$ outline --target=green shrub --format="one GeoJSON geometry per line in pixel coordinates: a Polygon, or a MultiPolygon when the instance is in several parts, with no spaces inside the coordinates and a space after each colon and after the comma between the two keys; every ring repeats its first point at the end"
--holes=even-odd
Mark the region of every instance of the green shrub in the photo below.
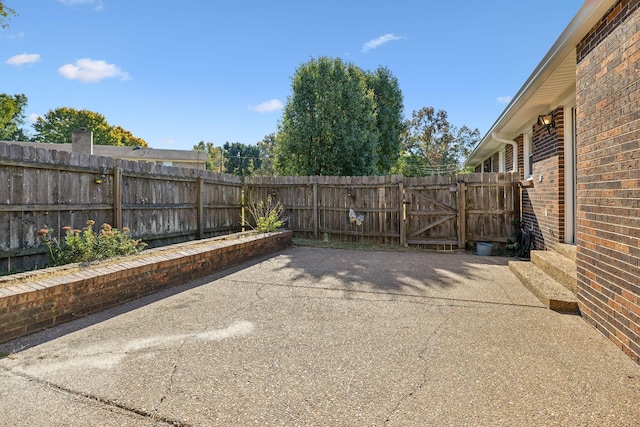
{"type": "Polygon", "coordinates": [[[88,262],[107,259],[115,257],[137,254],[148,245],[140,240],[133,239],[129,235],[129,229],[125,227],[120,230],[113,228],[108,224],[103,224],[99,232],[95,233],[93,229],[95,221],[89,220],[81,231],[68,226],[62,227],[66,235],[59,241],[54,235],[54,228],[44,228],[38,231],[38,236],[45,242],[51,262],[55,266],[73,263],[88,262]]]}
{"type": "Polygon", "coordinates": [[[283,206],[279,202],[273,203],[273,199],[269,196],[266,203],[262,202],[248,206],[248,210],[252,217],[255,223],[255,226],[251,225],[254,230],[265,233],[268,232],[274,232],[281,228],[288,219],[287,217],[282,217],[284,210],[283,206]]]}

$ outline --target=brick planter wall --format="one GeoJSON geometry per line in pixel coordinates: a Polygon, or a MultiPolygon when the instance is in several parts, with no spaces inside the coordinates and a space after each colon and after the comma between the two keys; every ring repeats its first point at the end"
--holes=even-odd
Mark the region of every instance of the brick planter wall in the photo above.
{"type": "Polygon", "coordinates": [[[0,288],[0,343],[22,336],[92,313],[97,312],[166,288],[205,276],[230,266],[283,249],[291,245],[293,232],[287,231],[274,233],[264,234],[245,233],[186,243],[145,251],[142,256],[131,259],[124,258],[122,262],[70,270],[68,266],[53,268],[1,278],[3,282],[19,280],[21,284],[0,288]],[[65,270],[69,270],[68,274],[57,274],[65,270]]]}

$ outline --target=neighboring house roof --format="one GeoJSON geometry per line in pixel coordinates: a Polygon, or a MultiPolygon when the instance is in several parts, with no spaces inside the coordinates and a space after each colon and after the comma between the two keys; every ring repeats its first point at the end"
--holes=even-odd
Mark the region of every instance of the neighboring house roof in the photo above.
{"type": "Polygon", "coordinates": [[[473,151],[465,162],[465,166],[476,166],[501,148],[507,140],[511,141],[521,134],[525,133],[536,121],[538,116],[549,112],[563,100],[575,94],[576,76],[576,46],[616,2],[616,0],[586,0],[584,4],[500,116],[473,151]]]}
{"type": "MultiPolygon", "coordinates": [[[[207,155],[204,151],[186,150],[179,150],[157,149],[146,147],[112,146],[93,144],[92,149],[94,155],[116,158],[135,161],[158,162],[168,162],[195,164],[205,166],[207,159],[207,155]]],[[[30,146],[36,148],[44,148],[61,151],[72,152],[72,144],[58,144],[31,142],[1,141],[12,144],[19,144],[25,146],[30,146]]]]}

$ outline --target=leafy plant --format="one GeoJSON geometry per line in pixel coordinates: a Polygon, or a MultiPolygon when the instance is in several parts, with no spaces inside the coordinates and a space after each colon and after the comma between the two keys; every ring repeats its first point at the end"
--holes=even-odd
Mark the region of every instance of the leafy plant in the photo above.
{"type": "Polygon", "coordinates": [[[509,243],[505,245],[505,249],[506,249],[508,255],[513,256],[517,255],[520,246],[519,242],[515,242],[509,241],[509,243]]]}
{"type": "Polygon", "coordinates": [[[250,226],[255,230],[263,233],[276,231],[281,228],[288,219],[288,217],[283,217],[284,207],[278,202],[273,203],[273,198],[269,196],[266,203],[262,201],[256,204],[249,205],[248,210],[252,217],[255,223],[255,226],[250,226]]]}
{"type": "Polygon", "coordinates": [[[121,256],[137,254],[145,248],[147,244],[138,239],[134,239],[129,236],[129,229],[125,227],[120,230],[113,228],[108,224],[103,224],[99,232],[94,232],[93,227],[95,221],[89,220],[81,231],[68,226],[62,227],[66,234],[60,241],[54,235],[54,229],[46,227],[38,231],[38,235],[46,244],[49,257],[53,265],[57,266],[71,263],[96,261],[121,256]]]}

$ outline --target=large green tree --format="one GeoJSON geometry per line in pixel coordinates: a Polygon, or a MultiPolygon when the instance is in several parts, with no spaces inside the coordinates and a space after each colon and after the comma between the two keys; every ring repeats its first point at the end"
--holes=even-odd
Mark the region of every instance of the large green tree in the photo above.
{"type": "Polygon", "coordinates": [[[35,139],[40,142],[55,143],[70,143],[73,130],[85,129],[92,131],[94,144],[99,145],[130,146],[140,146],[145,147],[149,145],[143,139],[136,137],[128,131],[118,126],[111,126],[102,114],[86,110],[78,110],[73,108],[61,107],[47,112],[44,117],[39,117],[33,125],[33,127],[36,132],[35,139]]]}
{"type": "Polygon", "coordinates": [[[261,164],[260,157],[260,152],[257,146],[253,145],[249,145],[237,142],[232,143],[226,142],[223,147],[224,161],[224,168],[226,173],[244,176],[248,176],[252,174],[254,170],[260,168],[261,164]]]}
{"type": "Polygon", "coordinates": [[[253,175],[262,176],[275,176],[275,171],[274,160],[276,144],[276,136],[274,132],[265,136],[263,140],[258,142],[257,145],[259,151],[260,165],[258,168],[253,171],[253,175]]]}
{"type": "MultiPolygon", "coordinates": [[[[387,91],[399,88],[388,70],[378,72],[387,80],[378,82],[378,74],[369,75],[353,64],[325,57],[309,60],[297,69],[292,79],[292,93],[288,98],[278,130],[276,141],[275,159],[276,171],[281,174],[296,175],[369,175],[384,172],[390,163],[386,158],[380,159],[381,155],[391,159],[394,155],[387,153],[395,141],[384,147],[380,146],[380,139],[394,134],[393,125],[387,130],[379,129],[378,114],[382,111],[383,124],[395,114],[387,114],[387,109],[377,107],[385,104],[387,91]]],[[[395,93],[389,104],[402,100],[395,93]]]]}
{"type": "Polygon", "coordinates": [[[17,15],[15,11],[4,4],[4,2],[0,1],[0,29],[3,29],[8,27],[8,22],[11,16],[15,16],[17,15]]]}
{"type": "Polygon", "coordinates": [[[28,138],[21,127],[24,125],[24,119],[25,115],[24,110],[28,101],[27,97],[23,94],[14,95],[0,94],[0,140],[15,141],[26,141],[28,138]]]}
{"type": "Polygon", "coordinates": [[[223,162],[221,147],[215,147],[213,143],[211,142],[200,141],[198,144],[194,145],[194,151],[201,151],[206,153],[208,159],[206,165],[206,169],[217,172],[222,172],[223,162]]]}
{"type": "Polygon", "coordinates": [[[402,136],[402,152],[393,171],[408,176],[420,176],[451,173],[459,172],[465,159],[480,139],[480,134],[477,129],[473,130],[465,126],[458,128],[449,123],[446,111],[442,110],[436,110],[432,107],[424,107],[417,111],[413,111],[411,119],[406,121],[405,130],[402,136]]]}
{"type": "Polygon", "coordinates": [[[125,129],[120,126],[112,126],[112,133],[115,138],[116,143],[113,145],[124,146],[129,146],[134,147],[138,146],[140,147],[144,147],[148,146],[147,142],[143,139],[135,136],[129,131],[125,129]]]}
{"type": "Polygon", "coordinates": [[[376,113],[378,140],[377,149],[377,173],[382,174],[388,173],[398,159],[401,148],[401,138],[404,128],[404,117],[403,96],[397,80],[387,68],[381,67],[373,73],[367,73],[367,78],[368,86],[374,91],[374,99],[376,107],[376,113]]]}

